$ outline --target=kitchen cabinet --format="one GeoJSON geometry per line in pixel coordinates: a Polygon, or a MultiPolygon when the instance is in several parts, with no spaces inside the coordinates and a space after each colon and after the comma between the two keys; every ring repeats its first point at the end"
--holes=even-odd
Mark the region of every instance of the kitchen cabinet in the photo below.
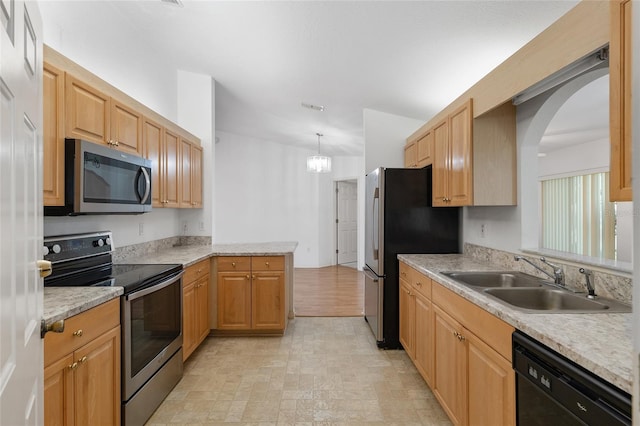
{"type": "Polygon", "coordinates": [[[145,151],[145,158],[152,160],[152,203],[153,207],[178,207],[178,163],[179,137],[171,132],[166,130],[162,125],[144,116],[143,125],[143,136],[145,151]]]}
{"type": "Polygon", "coordinates": [[[433,163],[434,137],[433,131],[430,128],[425,135],[418,139],[417,143],[417,167],[424,167],[433,163]]]}
{"type": "Polygon", "coordinates": [[[45,62],[43,69],[43,195],[44,206],[63,206],[65,201],[64,184],[64,157],[65,153],[64,126],[64,71],[45,62]]]}
{"type": "Polygon", "coordinates": [[[515,374],[511,366],[511,335],[514,330],[511,326],[433,281],[432,294],[434,317],[435,351],[433,392],[454,424],[467,425],[488,424],[515,425],[515,374]]]}
{"type": "Polygon", "coordinates": [[[180,189],[180,199],[179,206],[185,208],[197,208],[202,207],[202,148],[186,139],[180,138],[180,171],[179,175],[180,189]]]}
{"type": "Polygon", "coordinates": [[[261,332],[275,332],[279,334],[283,333],[286,327],[286,317],[285,260],[284,256],[223,256],[217,258],[217,274],[218,314],[217,329],[222,331],[261,332]]]}
{"type": "Polygon", "coordinates": [[[46,333],[44,340],[44,425],[120,424],[121,413],[120,360],[120,308],[119,299],[115,299],[65,320],[65,331],[61,333],[46,333]]]}
{"type": "Polygon", "coordinates": [[[411,141],[406,144],[404,148],[404,167],[409,168],[413,168],[418,167],[417,150],[417,145],[415,141],[411,141]]]}
{"type": "Polygon", "coordinates": [[[631,102],[632,66],[631,9],[633,3],[629,0],[615,0],[610,2],[610,20],[609,66],[610,78],[610,142],[611,146],[610,163],[610,201],[632,201],[632,106],[631,102]]]}
{"type": "Polygon", "coordinates": [[[472,205],[473,199],[473,192],[472,179],[473,175],[472,164],[472,129],[473,125],[472,102],[470,98],[466,103],[451,113],[446,120],[446,124],[441,123],[433,130],[439,132],[433,136],[435,146],[434,155],[434,165],[435,171],[433,175],[434,185],[438,190],[433,192],[433,206],[461,206],[472,205]]]}
{"type": "Polygon", "coordinates": [[[209,308],[210,264],[210,260],[206,259],[191,266],[186,269],[183,277],[183,360],[187,359],[204,340],[209,335],[209,308]]]}
{"type": "Polygon", "coordinates": [[[431,386],[433,374],[433,358],[434,354],[433,333],[433,311],[431,301],[431,280],[401,261],[399,265],[400,299],[400,341],[403,347],[426,382],[431,386]]]}
{"type": "Polygon", "coordinates": [[[139,155],[143,155],[142,142],[142,114],[98,89],[67,73],[65,77],[65,104],[66,128],[65,137],[83,139],[97,143],[106,144],[124,152],[139,155]]]}

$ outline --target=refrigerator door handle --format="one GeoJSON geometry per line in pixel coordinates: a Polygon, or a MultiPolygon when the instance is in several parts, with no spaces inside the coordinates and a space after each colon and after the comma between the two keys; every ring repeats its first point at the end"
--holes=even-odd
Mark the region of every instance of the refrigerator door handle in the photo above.
{"type": "Polygon", "coordinates": [[[379,188],[375,188],[374,192],[372,209],[373,207],[373,236],[372,240],[373,260],[379,260],[379,205],[379,199],[380,201],[379,192],[379,188]]]}

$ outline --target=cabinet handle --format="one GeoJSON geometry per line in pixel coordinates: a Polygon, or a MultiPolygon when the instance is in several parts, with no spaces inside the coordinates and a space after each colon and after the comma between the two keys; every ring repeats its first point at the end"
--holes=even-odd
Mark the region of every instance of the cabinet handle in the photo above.
{"type": "Polygon", "coordinates": [[[246,279],[250,279],[250,275],[247,274],[246,277],[246,279]]]}
{"type": "Polygon", "coordinates": [[[269,266],[269,262],[265,262],[265,264],[268,268],[269,266]]]}
{"type": "Polygon", "coordinates": [[[460,334],[458,336],[458,340],[462,342],[465,340],[465,336],[464,336],[460,334]]]}
{"type": "Polygon", "coordinates": [[[455,331],[453,331],[453,335],[456,337],[458,337],[458,333],[455,331]]]}
{"type": "Polygon", "coordinates": [[[119,146],[119,142],[117,139],[115,142],[115,146],[119,146]]]}
{"type": "Polygon", "coordinates": [[[422,287],[422,283],[420,282],[416,282],[417,285],[421,287],[422,287]]]}
{"type": "Polygon", "coordinates": [[[197,274],[199,274],[203,271],[202,270],[201,268],[197,270],[197,274]]]}
{"type": "Polygon", "coordinates": [[[252,275],[252,279],[255,279],[257,277],[254,275],[252,275]]]}
{"type": "Polygon", "coordinates": [[[73,363],[69,365],[68,364],[68,369],[73,370],[74,370],[78,367],[78,363],[76,362],[73,363]]]}
{"type": "Polygon", "coordinates": [[[406,272],[401,272],[402,277],[403,276],[406,276],[406,272]]]}
{"type": "Polygon", "coordinates": [[[83,331],[84,330],[80,329],[78,330],[74,332],[73,331],[73,336],[80,337],[83,335],[83,331]]]}
{"type": "Polygon", "coordinates": [[[233,268],[234,267],[235,269],[236,265],[236,262],[232,262],[231,264],[233,268]]]}
{"type": "Polygon", "coordinates": [[[87,356],[83,356],[78,362],[80,364],[84,364],[87,360],[87,356]]]}

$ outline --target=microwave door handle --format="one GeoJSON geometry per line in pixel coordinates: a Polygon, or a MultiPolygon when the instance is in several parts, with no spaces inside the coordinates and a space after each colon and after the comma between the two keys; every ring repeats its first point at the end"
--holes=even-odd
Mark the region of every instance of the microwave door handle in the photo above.
{"type": "Polygon", "coordinates": [[[140,204],[144,204],[147,200],[150,194],[150,177],[148,172],[145,167],[140,167],[140,174],[144,176],[145,182],[145,191],[141,198],[140,204]]]}

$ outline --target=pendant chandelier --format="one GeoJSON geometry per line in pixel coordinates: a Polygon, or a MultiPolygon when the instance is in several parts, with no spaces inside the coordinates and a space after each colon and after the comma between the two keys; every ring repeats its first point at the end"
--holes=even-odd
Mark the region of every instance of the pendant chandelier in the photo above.
{"type": "Polygon", "coordinates": [[[320,155],[320,137],[323,136],[321,133],[315,133],[318,137],[318,155],[310,156],[307,157],[307,171],[317,173],[326,173],[331,172],[331,158],[327,156],[320,155]]]}

